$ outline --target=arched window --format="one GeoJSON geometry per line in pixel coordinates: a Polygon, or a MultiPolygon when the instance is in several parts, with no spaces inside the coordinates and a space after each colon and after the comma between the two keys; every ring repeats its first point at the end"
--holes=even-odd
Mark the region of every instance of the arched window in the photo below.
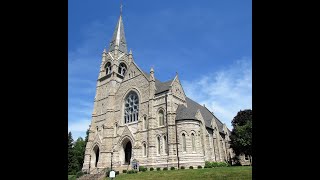
{"type": "Polygon", "coordinates": [[[163,126],[164,124],[164,115],[163,110],[160,110],[158,115],[159,117],[159,126],[163,126]]]}
{"type": "Polygon", "coordinates": [[[164,154],[166,154],[166,150],[167,146],[166,148],[167,139],[165,135],[163,138],[163,150],[164,154]]]}
{"type": "Polygon", "coordinates": [[[147,129],[147,118],[148,117],[144,116],[143,125],[143,129],[147,129]]]}
{"type": "Polygon", "coordinates": [[[186,152],[186,138],[184,132],[182,135],[182,140],[183,152],[186,152]]]}
{"type": "Polygon", "coordinates": [[[126,65],[124,63],[120,63],[118,70],[118,73],[123,76],[124,76],[127,69],[126,65]]]}
{"type": "Polygon", "coordinates": [[[139,103],[139,99],[137,94],[133,91],[131,91],[127,96],[125,100],[124,119],[124,123],[128,123],[138,121],[139,103]]]}
{"type": "Polygon", "coordinates": [[[160,137],[158,135],[157,140],[157,154],[160,154],[160,137]]]}
{"type": "Polygon", "coordinates": [[[107,75],[111,73],[111,63],[109,62],[105,65],[106,75],[107,75]]]}
{"type": "Polygon", "coordinates": [[[195,138],[194,133],[191,134],[192,144],[192,151],[195,152],[195,138]]]}
{"type": "Polygon", "coordinates": [[[146,148],[146,144],[144,142],[143,147],[143,155],[146,156],[147,155],[146,150],[147,152],[146,148]]]}

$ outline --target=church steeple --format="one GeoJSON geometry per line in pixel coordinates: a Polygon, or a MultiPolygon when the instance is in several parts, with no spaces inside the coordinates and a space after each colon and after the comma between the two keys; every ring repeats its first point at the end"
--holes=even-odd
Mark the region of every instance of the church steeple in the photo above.
{"type": "Polygon", "coordinates": [[[121,3],[120,10],[120,14],[119,19],[115,28],[111,42],[110,41],[109,51],[112,51],[116,49],[116,45],[118,48],[118,50],[122,52],[127,54],[127,46],[125,37],[124,28],[122,17],[122,5],[121,3]]]}

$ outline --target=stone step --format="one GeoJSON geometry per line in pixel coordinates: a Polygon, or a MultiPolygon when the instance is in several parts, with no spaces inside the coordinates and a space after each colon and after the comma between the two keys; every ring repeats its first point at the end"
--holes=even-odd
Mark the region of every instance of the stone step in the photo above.
{"type": "Polygon", "coordinates": [[[113,168],[115,171],[119,171],[119,173],[123,173],[123,170],[127,170],[127,171],[132,169],[131,165],[124,165],[117,167],[113,168]]]}
{"type": "Polygon", "coordinates": [[[79,178],[76,179],[78,180],[103,180],[105,178],[105,174],[86,174],[84,175],[79,178]]]}

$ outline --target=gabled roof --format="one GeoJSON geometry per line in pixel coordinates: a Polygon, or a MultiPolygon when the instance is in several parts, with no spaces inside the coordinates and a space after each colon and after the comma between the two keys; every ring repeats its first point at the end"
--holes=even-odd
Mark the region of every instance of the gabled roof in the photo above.
{"type": "Polygon", "coordinates": [[[223,128],[223,125],[221,121],[212,114],[206,107],[202,106],[196,102],[191,99],[187,97],[186,99],[187,105],[187,107],[181,104],[178,107],[176,113],[176,120],[189,119],[194,119],[198,109],[199,109],[203,117],[205,122],[205,126],[209,128],[213,128],[211,126],[211,120],[214,118],[216,121],[217,127],[218,125],[219,132],[222,132],[223,128]]]}
{"type": "Polygon", "coordinates": [[[155,94],[158,94],[162,92],[166,91],[170,89],[170,86],[173,80],[170,80],[165,82],[161,82],[158,80],[156,80],[155,83],[156,87],[156,91],[155,94]]]}
{"type": "MultiPolygon", "coordinates": [[[[199,104],[191,99],[187,97],[186,98],[187,107],[181,104],[179,105],[178,106],[176,113],[176,120],[191,119],[196,119],[195,116],[197,112],[198,108],[199,109],[204,119],[206,127],[211,128],[211,119],[215,119],[217,125],[219,130],[219,132],[223,132],[223,124],[218,118],[214,116],[212,112],[211,112],[205,107],[199,104]]],[[[160,94],[158,93],[164,92],[170,89],[171,84],[174,79],[164,82],[162,82],[157,79],[155,79],[155,84],[157,89],[155,93],[156,94],[160,94]]],[[[148,72],[143,72],[146,76],[149,80],[150,78],[150,74],[146,73],[148,72]]],[[[228,128],[229,132],[231,131],[228,128]]]]}
{"type": "MultiPolygon", "coordinates": [[[[165,82],[162,82],[155,78],[155,82],[156,90],[155,94],[158,94],[162,92],[168,91],[170,88],[171,82],[172,84],[173,79],[165,82]]],[[[150,78],[150,74],[146,73],[148,72],[143,72],[146,76],[149,80],[150,78]]]]}

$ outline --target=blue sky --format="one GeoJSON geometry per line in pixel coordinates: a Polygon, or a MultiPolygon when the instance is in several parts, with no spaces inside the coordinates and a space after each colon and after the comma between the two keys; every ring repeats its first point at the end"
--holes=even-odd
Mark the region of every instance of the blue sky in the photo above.
{"type": "MultiPolygon", "coordinates": [[[[172,0],[153,1],[149,0],[123,0],[123,19],[127,44],[132,50],[135,61],[142,70],[149,72],[153,65],[156,78],[162,81],[173,79],[177,71],[186,95],[200,104],[204,105],[232,130],[231,121],[240,109],[252,109],[252,0],[238,0],[186,0],[182,1],[172,0]]],[[[72,133],[74,139],[85,136],[85,132],[91,121],[91,114],[93,110],[93,102],[98,74],[103,48],[109,44],[120,13],[120,0],[68,0],[68,128],[72,133]]]]}

